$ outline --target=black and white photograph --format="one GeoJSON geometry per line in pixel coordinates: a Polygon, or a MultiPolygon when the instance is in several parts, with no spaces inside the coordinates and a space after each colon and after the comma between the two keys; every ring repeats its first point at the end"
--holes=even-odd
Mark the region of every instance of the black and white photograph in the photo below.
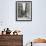
{"type": "Polygon", "coordinates": [[[32,21],[32,1],[16,1],[16,21],[32,21]]]}

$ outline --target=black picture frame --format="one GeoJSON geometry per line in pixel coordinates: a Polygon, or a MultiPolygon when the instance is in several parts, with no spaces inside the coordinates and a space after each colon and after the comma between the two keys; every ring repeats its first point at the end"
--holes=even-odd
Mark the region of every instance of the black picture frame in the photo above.
{"type": "MultiPolygon", "coordinates": [[[[16,1],[16,21],[32,21],[32,1],[16,1]],[[30,14],[30,17],[29,17],[30,19],[28,19],[25,17],[24,19],[23,17],[18,17],[20,11],[18,10],[19,4],[18,3],[30,3],[30,9],[29,9],[31,14],[30,14]],[[19,12],[18,11],[19,11],[19,12]]],[[[24,15],[23,14],[21,16],[24,15]]],[[[25,11],[26,11],[26,10],[25,11]]],[[[26,12],[25,13],[26,13],[26,12]]],[[[27,12],[28,13],[28,12],[27,12]]]]}
{"type": "Polygon", "coordinates": [[[32,46],[32,42],[31,41],[31,46],[32,46]]]}

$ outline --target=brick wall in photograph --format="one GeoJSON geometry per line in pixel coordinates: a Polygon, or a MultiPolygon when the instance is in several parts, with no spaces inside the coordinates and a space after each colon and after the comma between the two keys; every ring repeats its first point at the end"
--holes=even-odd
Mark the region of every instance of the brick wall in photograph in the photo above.
{"type": "Polygon", "coordinates": [[[23,46],[23,35],[0,35],[0,46],[23,46]]]}

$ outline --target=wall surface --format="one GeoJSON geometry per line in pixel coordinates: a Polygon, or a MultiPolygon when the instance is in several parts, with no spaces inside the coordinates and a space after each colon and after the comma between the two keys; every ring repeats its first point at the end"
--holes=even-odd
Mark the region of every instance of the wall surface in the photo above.
{"type": "Polygon", "coordinates": [[[32,32],[33,30],[32,38],[41,37],[45,38],[46,36],[46,0],[33,0],[32,4],[33,2],[32,7],[33,12],[31,13],[33,13],[32,22],[32,32]],[[35,35],[34,36],[34,34],[35,34],[35,35]]]}
{"type": "Polygon", "coordinates": [[[32,21],[20,22],[22,21],[16,21],[16,10],[15,12],[16,8],[15,5],[16,7],[16,1],[14,0],[0,0],[0,29],[1,31],[4,27],[5,28],[9,27],[13,32],[16,28],[17,29],[20,29],[23,33],[23,42],[24,44],[28,42],[29,41],[30,41],[35,38],[38,37],[46,37],[46,0],[42,1],[44,0],[32,0],[32,21]],[[13,29],[14,29],[14,30],[13,30],[13,29]]]}

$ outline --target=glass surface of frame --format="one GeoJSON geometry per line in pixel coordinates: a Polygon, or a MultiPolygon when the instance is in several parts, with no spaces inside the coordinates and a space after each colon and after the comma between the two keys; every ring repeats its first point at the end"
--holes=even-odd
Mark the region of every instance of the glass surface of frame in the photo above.
{"type": "Polygon", "coordinates": [[[46,43],[32,43],[32,46],[46,46],[46,43]]]}

